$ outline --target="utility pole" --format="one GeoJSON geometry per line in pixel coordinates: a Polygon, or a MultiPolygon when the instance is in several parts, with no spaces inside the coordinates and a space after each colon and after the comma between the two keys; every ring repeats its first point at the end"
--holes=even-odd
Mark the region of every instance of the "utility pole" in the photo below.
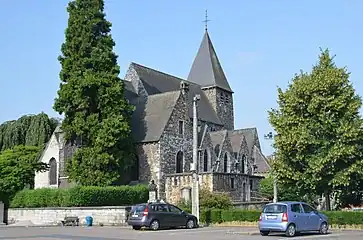
{"type": "Polygon", "coordinates": [[[197,94],[193,99],[193,161],[191,165],[192,176],[193,180],[192,189],[192,214],[197,217],[198,221],[199,221],[199,189],[198,168],[198,126],[197,107],[197,103],[200,99],[200,95],[197,94]]]}
{"type": "MultiPolygon", "coordinates": [[[[273,182],[273,190],[274,194],[273,201],[275,204],[278,200],[278,196],[277,183],[277,178],[275,174],[273,169],[272,168],[273,182]]],[[[264,135],[264,138],[267,140],[273,140],[273,136],[272,132],[267,133],[269,134],[264,135]]],[[[273,154],[273,161],[275,160],[275,156],[273,154]]]]}

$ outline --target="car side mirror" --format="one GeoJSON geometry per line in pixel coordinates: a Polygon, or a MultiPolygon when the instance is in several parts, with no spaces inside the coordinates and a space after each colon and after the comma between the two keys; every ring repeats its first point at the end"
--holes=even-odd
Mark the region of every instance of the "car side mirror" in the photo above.
{"type": "Polygon", "coordinates": [[[181,214],[184,215],[185,215],[185,211],[182,211],[181,214]]]}
{"type": "Polygon", "coordinates": [[[317,215],[320,213],[316,210],[314,210],[313,213],[317,215]]]}

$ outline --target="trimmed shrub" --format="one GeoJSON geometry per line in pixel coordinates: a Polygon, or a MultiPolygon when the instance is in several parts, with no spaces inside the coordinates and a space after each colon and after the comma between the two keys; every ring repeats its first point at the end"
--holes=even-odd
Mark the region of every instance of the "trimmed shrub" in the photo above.
{"type": "MultiPolygon", "coordinates": [[[[207,223],[217,223],[237,221],[240,222],[257,222],[260,215],[260,211],[245,210],[239,209],[223,209],[225,210],[217,209],[201,209],[200,216],[200,222],[207,223]]],[[[357,212],[335,211],[326,211],[321,213],[325,214],[329,219],[329,224],[334,225],[338,225],[342,226],[347,225],[363,225],[363,212],[357,212]]]]}
{"type": "Polygon", "coordinates": [[[19,191],[12,199],[10,203],[10,208],[30,208],[53,207],[74,207],[97,206],[115,206],[130,205],[140,203],[147,202],[148,198],[148,189],[146,185],[140,185],[136,186],[113,186],[107,187],[85,186],[80,186],[68,189],[58,189],[44,188],[40,189],[19,191]]]}
{"type": "Polygon", "coordinates": [[[340,211],[339,211],[326,211],[321,213],[325,214],[329,219],[329,224],[340,225],[363,225],[363,212],[340,211]]]}

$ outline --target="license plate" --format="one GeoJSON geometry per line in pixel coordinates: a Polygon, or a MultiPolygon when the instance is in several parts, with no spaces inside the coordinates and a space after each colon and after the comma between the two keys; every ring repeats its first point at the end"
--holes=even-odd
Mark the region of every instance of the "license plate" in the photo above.
{"type": "Polygon", "coordinates": [[[133,214],[132,217],[138,217],[138,215],[137,214],[133,214]]]}
{"type": "Polygon", "coordinates": [[[276,220],[277,218],[277,216],[272,216],[274,215],[270,216],[266,216],[267,220],[276,220]]]}

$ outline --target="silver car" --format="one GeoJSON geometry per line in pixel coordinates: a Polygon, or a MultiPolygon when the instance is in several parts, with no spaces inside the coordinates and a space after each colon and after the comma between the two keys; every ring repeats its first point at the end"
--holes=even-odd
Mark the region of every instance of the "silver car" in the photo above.
{"type": "Polygon", "coordinates": [[[301,232],[307,232],[316,231],[322,234],[327,234],[329,224],[327,216],[319,212],[312,207],[306,203],[302,202],[279,202],[275,203],[272,203],[265,205],[259,219],[259,228],[261,235],[266,236],[271,232],[284,232],[288,237],[292,237],[301,232]]]}

